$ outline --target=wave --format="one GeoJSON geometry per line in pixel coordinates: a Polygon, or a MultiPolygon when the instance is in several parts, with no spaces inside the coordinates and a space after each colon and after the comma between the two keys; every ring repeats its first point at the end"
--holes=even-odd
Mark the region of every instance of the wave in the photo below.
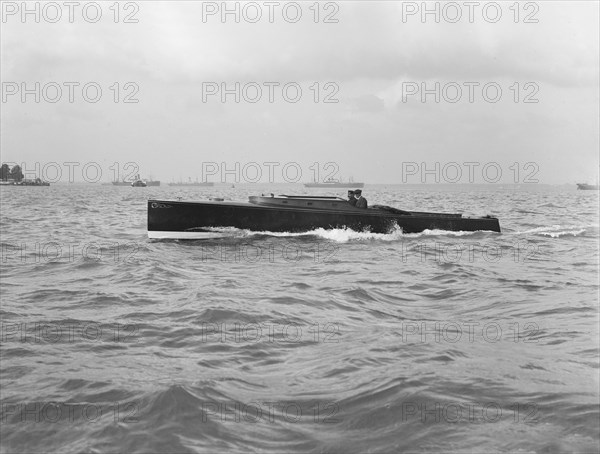
{"type": "Polygon", "coordinates": [[[556,224],[549,226],[543,226],[521,231],[513,232],[514,235],[533,234],[555,238],[558,238],[564,236],[578,236],[584,234],[589,229],[597,229],[599,225],[560,225],[556,224]]]}

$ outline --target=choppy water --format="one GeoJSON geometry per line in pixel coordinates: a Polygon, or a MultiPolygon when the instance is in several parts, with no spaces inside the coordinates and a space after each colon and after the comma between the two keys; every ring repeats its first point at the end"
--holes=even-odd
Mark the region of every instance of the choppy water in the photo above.
{"type": "MultiPolygon", "coordinates": [[[[471,188],[466,189],[381,187],[364,189],[369,202],[410,209],[498,215],[504,233],[427,232],[415,235],[378,235],[339,230],[275,236],[238,231],[233,238],[186,242],[172,241],[153,242],[146,239],[146,198],[199,198],[214,196],[243,200],[257,189],[139,188],[76,185],[1,189],[2,270],[1,289],[1,449],[5,452],[597,452],[599,448],[598,333],[598,192],[532,186],[526,190],[471,188]]],[[[303,192],[298,185],[285,192],[303,192]]]]}

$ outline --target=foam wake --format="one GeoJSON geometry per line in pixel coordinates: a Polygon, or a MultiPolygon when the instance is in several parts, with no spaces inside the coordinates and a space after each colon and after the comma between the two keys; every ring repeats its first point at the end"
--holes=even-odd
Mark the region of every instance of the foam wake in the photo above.
{"type": "Polygon", "coordinates": [[[215,235],[220,234],[224,237],[250,238],[255,237],[264,236],[288,238],[304,238],[317,237],[339,243],[357,242],[364,241],[376,241],[393,242],[408,238],[415,238],[431,236],[450,236],[457,237],[481,234],[481,232],[463,231],[450,231],[434,229],[416,233],[404,234],[399,226],[396,225],[390,233],[377,233],[365,231],[361,232],[348,228],[343,228],[329,229],[319,228],[305,232],[286,232],[254,231],[232,228],[207,228],[211,235],[215,235]]]}

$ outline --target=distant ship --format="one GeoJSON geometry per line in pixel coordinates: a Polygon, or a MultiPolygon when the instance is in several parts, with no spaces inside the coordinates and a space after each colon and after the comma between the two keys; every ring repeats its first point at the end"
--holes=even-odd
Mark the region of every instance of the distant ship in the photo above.
{"type": "Polygon", "coordinates": [[[598,184],[594,185],[592,185],[585,183],[577,183],[577,189],[580,190],[600,190],[600,186],[598,184]]]}
{"type": "Polygon", "coordinates": [[[176,186],[195,187],[212,187],[216,184],[213,182],[200,182],[196,179],[195,183],[191,181],[190,177],[188,182],[181,182],[181,181],[177,183],[173,182],[174,183],[169,183],[169,186],[176,186]]]}
{"type": "Polygon", "coordinates": [[[322,182],[305,183],[304,186],[308,188],[364,188],[364,182],[354,182],[351,177],[348,182],[342,182],[338,180],[332,178],[328,178],[328,179],[322,182]]]}
{"type": "MultiPolygon", "coordinates": [[[[135,179],[130,181],[125,180],[119,181],[114,181],[113,180],[112,185],[117,186],[128,186],[130,187],[135,185],[133,184],[139,181],[143,181],[144,185],[143,187],[148,186],[160,186],[160,181],[158,180],[141,180],[138,174],[135,179]]],[[[135,186],[139,187],[141,186],[139,183],[135,186]]]]}

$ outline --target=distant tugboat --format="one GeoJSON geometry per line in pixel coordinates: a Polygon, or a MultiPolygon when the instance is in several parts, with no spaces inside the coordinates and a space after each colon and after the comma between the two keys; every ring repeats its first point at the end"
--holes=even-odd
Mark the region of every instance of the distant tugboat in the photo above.
{"type": "Polygon", "coordinates": [[[147,185],[148,184],[144,181],[140,179],[139,175],[136,175],[136,179],[131,184],[132,187],[146,187],[147,185]]]}
{"type": "Polygon", "coordinates": [[[364,182],[354,182],[351,177],[347,183],[332,178],[329,178],[321,183],[316,181],[312,183],[305,183],[304,186],[308,188],[364,188],[364,182]]]}
{"type": "Polygon", "coordinates": [[[123,181],[114,181],[113,180],[112,185],[117,186],[126,186],[130,187],[132,186],[136,187],[155,186],[160,186],[160,181],[158,180],[141,180],[138,174],[136,177],[133,181],[121,180],[123,181]],[[134,186],[134,183],[136,183],[136,181],[143,181],[145,184],[145,186],[140,185],[139,183],[134,186]]]}
{"type": "Polygon", "coordinates": [[[585,183],[577,183],[577,189],[580,190],[600,190],[600,186],[598,184],[594,185],[592,185],[585,183]]]}

